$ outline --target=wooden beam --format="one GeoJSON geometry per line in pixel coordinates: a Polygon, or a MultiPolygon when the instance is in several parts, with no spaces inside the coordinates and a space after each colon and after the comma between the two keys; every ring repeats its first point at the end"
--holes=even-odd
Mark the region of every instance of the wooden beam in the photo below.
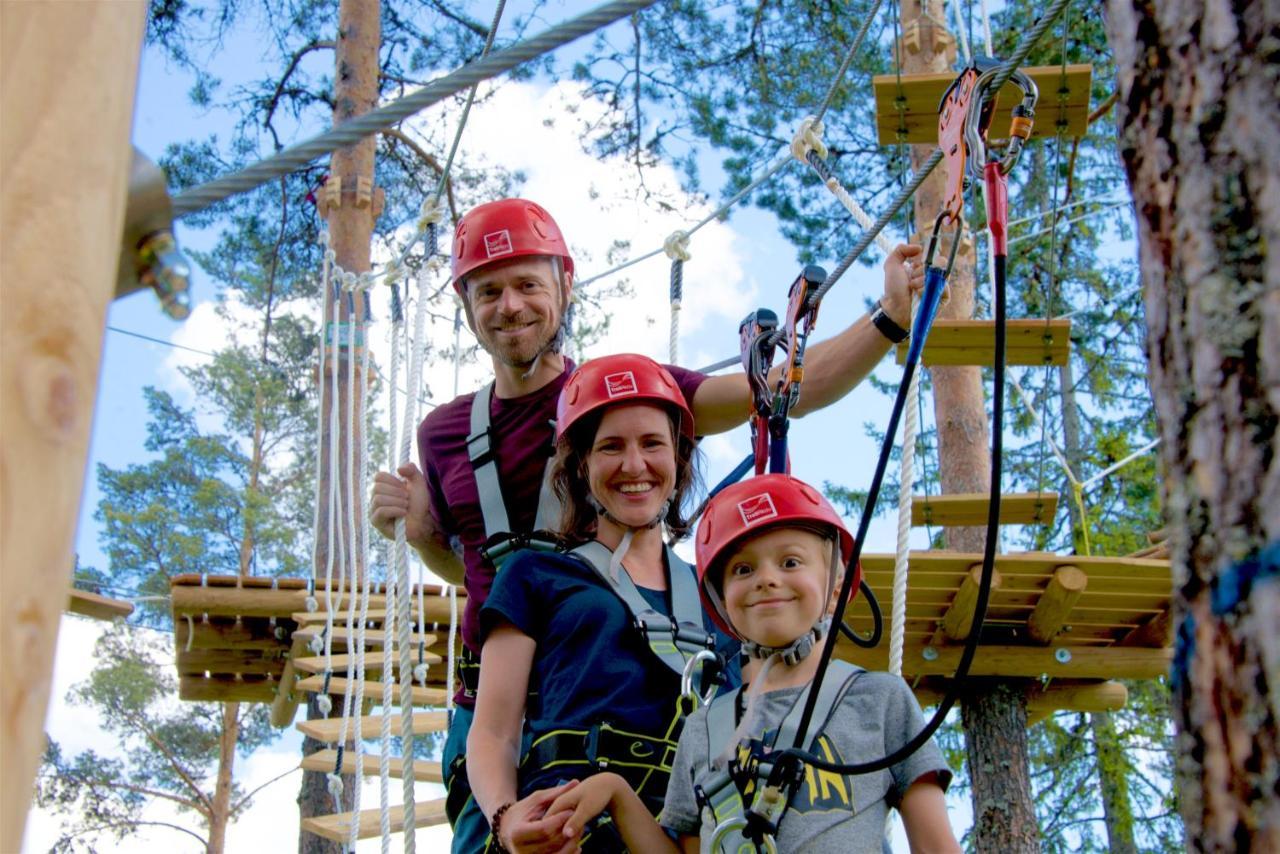
{"type": "Polygon", "coordinates": [[[190,675],[201,676],[206,673],[219,674],[269,675],[278,679],[286,663],[282,651],[269,651],[251,650],[226,650],[194,649],[190,651],[179,649],[176,656],[175,666],[179,675],[190,675]]]}
{"type": "Polygon", "coordinates": [[[296,663],[298,657],[307,651],[307,640],[293,636],[288,655],[283,663],[281,672],[271,704],[269,719],[272,725],[277,728],[284,728],[291,724],[295,719],[300,699],[296,690],[296,685],[299,675],[296,663]]]}
{"type": "Polygon", "coordinates": [[[0,234],[4,235],[0,259],[0,464],[0,627],[0,749],[6,771],[0,779],[0,851],[20,851],[36,773],[45,746],[44,730],[59,624],[70,590],[75,528],[81,503],[107,310],[115,291],[132,157],[130,133],[147,4],[135,0],[114,3],[0,2],[0,234]]]}
{"type": "MultiPolygon", "coordinates": [[[[968,637],[973,623],[982,573],[981,563],[971,567],[942,620],[942,628],[946,636],[953,641],[962,641],[968,637]]],[[[993,591],[1000,587],[1002,580],[999,572],[993,570],[991,585],[993,591]]]]}
{"type": "MultiPolygon", "coordinates": [[[[970,673],[976,676],[1082,679],[1149,679],[1167,675],[1172,655],[1171,649],[1114,646],[1055,648],[983,644],[972,662],[970,673]]],[[[952,676],[963,652],[962,646],[927,646],[909,645],[904,648],[903,676],[909,680],[923,676],[952,676]]],[[[836,656],[870,670],[886,670],[888,665],[887,644],[867,651],[843,639],[837,645],[836,656]]]]}
{"type": "MultiPolygon", "coordinates": [[[[345,843],[349,837],[349,831],[354,815],[348,812],[302,819],[301,825],[303,830],[326,838],[339,843],[345,843]]],[[[447,819],[445,812],[445,798],[414,804],[415,828],[429,827],[444,823],[447,819]]],[[[359,825],[358,838],[364,839],[380,836],[380,823],[381,813],[379,808],[360,811],[357,819],[359,825]]],[[[391,833],[404,832],[404,818],[403,805],[390,806],[391,833]]]]}
{"type": "MultiPolygon", "coordinates": [[[[936,144],[938,136],[938,106],[947,88],[955,78],[954,72],[875,75],[872,80],[875,97],[879,145],[893,145],[900,142],[936,144]],[[899,139],[900,127],[906,136],[899,139]]],[[[1064,79],[1062,65],[1023,68],[1040,87],[1040,100],[1032,136],[1054,136],[1061,121],[1066,136],[1081,137],[1087,132],[1092,68],[1087,64],[1067,65],[1064,79]]],[[[1009,83],[1002,89],[990,127],[992,140],[1008,136],[1012,106],[1020,102],[1021,93],[1015,84],[1009,83]]]]}
{"type": "MultiPolygon", "coordinates": [[[[948,527],[986,525],[989,513],[989,495],[982,493],[959,493],[954,494],[927,496],[912,496],[912,525],[917,526],[930,525],[948,527]]],[[[1051,522],[1056,513],[1059,496],[1055,493],[1008,493],[1001,496],[999,520],[1001,524],[1025,525],[1051,522]]]]}
{"type": "Polygon", "coordinates": [[[175,645],[177,649],[241,649],[284,650],[289,647],[288,630],[285,626],[272,627],[266,618],[237,621],[227,618],[204,621],[197,615],[190,624],[184,619],[174,619],[175,645]]]}
{"type": "MultiPolygon", "coordinates": [[[[300,765],[303,769],[325,773],[333,772],[337,759],[337,750],[325,749],[304,757],[300,765]]],[[[419,782],[442,783],[442,771],[440,762],[432,762],[415,759],[414,766],[414,779],[419,782]]],[[[380,758],[378,754],[366,752],[362,754],[359,770],[362,775],[368,777],[380,777],[380,758]]],[[[357,772],[354,751],[344,751],[340,774],[353,774],[357,772]]],[[[401,780],[403,773],[403,760],[399,757],[389,757],[389,776],[401,780]]]]}
{"type": "Polygon", "coordinates": [[[271,700],[275,689],[274,681],[263,679],[249,680],[226,674],[215,674],[208,676],[179,676],[179,699],[184,701],[199,702],[267,702],[271,700]]]}
{"type": "Polygon", "coordinates": [[[1125,647],[1169,647],[1172,642],[1173,621],[1171,611],[1166,609],[1153,617],[1145,623],[1129,632],[1117,645],[1125,647]]]}
{"type": "MultiPolygon", "coordinates": [[[[932,327],[921,360],[926,366],[949,365],[966,365],[989,366],[994,364],[995,324],[990,320],[951,320],[939,319],[932,327]]],[[[1065,365],[1069,351],[1070,320],[1062,319],[1017,319],[1008,321],[1006,332],[1006,363],[1010,365],[1065,365]]],[[[897,364],[905,364],[907,346],[903,344],[897,347],[897,364]]]]}
{"type": "Polygon", "coordinates": [[[72,587],[66,611],[101,620],[111,620],[127,618],[134,610],[133,604],[126,601],[109,598],[87,591],[72,587]]]}
{"type": "MultiPolygon", "coordinates": [[[[308,721],[299,721],[295,725],[299,731],[319,741],[335,744],[341,736],[342,719],[335,717],[322,720],[308,721]]],[[[448,716],[446,712],[440,711],[414,712],[412,720],[412,730],[415,735],[443,732],[447,730],[448,716]]],[[[381,732],[382,716],[367,716],[359,718],[360,738],[378,738],[381,732]]],[[[400,714],[392,713],[392,726],[393,734],[398,734],[400,729],[400,714]]],[[[347,734],[348,744],[354,737],[354,727],[349,726],[347,734]]]]}
{"type": "MultiPolygon", "coordinates": [[[[1064,710],[1090,712],[1111,711],[1123,708],[1127,702],[1127,688],[1123,683],[1112,681],[1063,684],[1052,682],[1046,687],[1035,686],[1028,690],[1027,706],[1029,726],[1033,715],[1040,714],[1040,719],[1056,711],[1064,710]]],[[[923,706],[937,705],[945,695],[945,684],[918,685],[913,690],[918,701],[923,706]]]]}
{"type": "MultiPolygon", "coordinates": [[[[324,656],[306,656],[292,659],[294,667],[299,671],[310,674],[323,673],[326,667],[331,666],[335,672],[346,672],[352,664],[353,658],[350,654],[334,654],[328,664],[324,656]]],[[[382,660],[381,655],[366,655],[365,664],[366,672],[379,672],[382,668],[382,660]]],[[[441,656],[428,652],[425,656],[425,662],[433,667],[444,662],[441,656]]],[[[398,670],[398,658],[393,658],[393,670],[398,670]]]]}
{"type": "MultiPolygon", "coordinates": [[[[1026,552],[996,555],[996,567],[1005,577],[1018,576],[1049,577],[1058,566],[1069,563],[1077,566],[1089,575],[1092,590],[1096,577],[1105,576],[1140,582],[1147,581],[1171,585],[1171,571],[1169,561],[1115,557],[1062,556],[1044,552],[1026,552]]],[[[952,552],[943,550],[913,550],[910,554],[913,578],[918,566],[921,571],[939,573],[950,572],[960,575],[975,563],[982,563],[981,553],[952,552]]],[[[861,561],[864,571],[871,572],[881,571],[892,572],[895,558],[893,553],[871,553],[862,555],[861,561]]]]}
{"type": "MultiPolygon", "coordinates": [[[[424,687],[416,684],[411,687],[413,704],[417,706],[443,706],[446,702],[446,693],[443,689],[424,687]]],[[[310,693],[319,693],[325,690],[324,676],[309,676],[297,682],[295,689],[310,693]]],[[[383,695],[383,682],[365,681],[363,697],[367,701],[380,702],[383,695]]],[[[330,695],[345,696],[349,679],[334,676],[330,678],[327,691],[330,695]]],[[[400,686],[396,682],[393,686],[393,694],[397,704],[400,700],[400,686]]]]}
{"type": "MultiPolygon", "coordinates": [[[[178,617],[185,614],[236,617],[290,617],[295,613],[306,613],[307,589],[292,590],[250,587],[210,586],[171,585],[171,606],[176,622],[178,617]]],[[[424,597],[424,608],[427,622],[447,623],[450,619],[450,608],[448,600],[437,595],[424,597]]],[[[385,594],[370,594],[370,609],[385,609],[385,594]]],[[[343,608],[349,600],[346,593],[336,593],[331,597],[334,609],[343,608]]],[[[319,589],[314,595],[322,610],[326,607],[326,594],[319,589]]],[[[342,622],[346,615],[343,610],[342,622]]]]}
{"type": "Polygon", "coordinates": [[[1064,565],[1056,569],[1027,623],[1027,629],[1030,636],[1039,643],[1048,644],[1062,629],[1087,586],[1089,577],[1076,566],[1064,565]]]}

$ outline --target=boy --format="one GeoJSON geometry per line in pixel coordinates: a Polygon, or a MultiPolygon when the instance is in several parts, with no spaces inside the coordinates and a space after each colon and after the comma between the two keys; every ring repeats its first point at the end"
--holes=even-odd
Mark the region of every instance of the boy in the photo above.
{"type": "MultiPolygon", "coordinates": [[[[563,792],[548,808],[546,815],[572,810],[561,832],[572,839],[594,815],[608,809],[630,851],[710,852],[719,826],[713,807],[698,800],[725,777],[722,770],[753,736],[771,747],[780,730],[793,730],[818,665],[817,644],[829,629],[838,579],[853,550],[853,539],[830,504],[813,488],[785,474],[759,476],[726,488],[709,503],[696,535],[697,566],[704,605],[723,629],[740,638],[753,663],[743,674],[751,683],[744,708],[736,691],[691,714],[683,729],[659,827],[620,777],[605,772],[563,792]]],[[[943,793],[952,776],[932,740],[908,758],[889,769],[852,778],[806,767],[804,779],[783,817],[775,840],[778,852],[880,851],[889,806],[898,807],[913,851],[960,851],[948,822],[943,793]]],[[[898,677],[834,664],[823,693],[831,697],[826,713],[815,714],[805,748],[838,763],[864,762],[886,755],[913,737],[924,725],[911,689],[898,677]]],[[[716,843],[735,852],[742,838],[725,834],[716,843]]],[[[792,746],[785,735],[778,749],[792,746]]],[[[750,804],[751,785],[742,800],[750,804]]],[[[710,797],[721,806],[725,798],[710,797]]]]}

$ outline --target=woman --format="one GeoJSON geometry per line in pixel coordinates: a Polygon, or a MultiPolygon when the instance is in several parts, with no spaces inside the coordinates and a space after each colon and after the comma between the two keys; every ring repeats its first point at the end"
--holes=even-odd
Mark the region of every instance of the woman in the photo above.
{"type": "MultiPolygon", "coordinates": [[[[708,646],[730,653],[729,683],[736,679],[736,643],[703,621],[693,570],[670,551],[663,540],[663,526],[675,537],[689,532],[680,505],[695,479],[693,417],[670,373],[643,356],[622,355],[592,360],[566,382],[557,411],[557,449],[552,478],[565,510],[561,532],[574,551],[529,550],[514,556],[499,574],[480,616],[484,644],[476,713],[468,744],[468,774],[476,800],[491,823],[494,845],[515,852],[553,852],[570,843],[559,832],[567,816],[544,816],[546,806],[567,787],[607,766],[623,775],[655,814],[660,810],[681,725],[692,704],[681,698],[681,672],[692,658],[695,668],[711,657],[708,646]],[[519,756],[522,733],[527,731],[532,746],[524,757],[519,756]]],[[[617,850],[621,844],[605,828],[583,840],[589,850],[617,850]]]]}

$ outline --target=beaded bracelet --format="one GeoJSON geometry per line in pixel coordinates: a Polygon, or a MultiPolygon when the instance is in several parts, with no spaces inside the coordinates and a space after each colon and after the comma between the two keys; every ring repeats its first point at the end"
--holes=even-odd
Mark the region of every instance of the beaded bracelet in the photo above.
{"type": "Polygon", "coordinates": [[[502,818],[509,808],[513,806],[514,802],[508,801],[497,808],[490,819],[491,833],[495,851],[499,854],[508,854],[507,850],[500,839],[500,826],[502,818]]]}

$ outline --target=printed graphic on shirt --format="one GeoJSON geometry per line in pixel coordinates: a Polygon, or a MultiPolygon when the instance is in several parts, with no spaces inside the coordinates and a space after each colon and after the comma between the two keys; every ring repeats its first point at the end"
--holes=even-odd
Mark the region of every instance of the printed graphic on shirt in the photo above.
{"type": "MultiPolygon", "coordinates": [[[[791,802],[790,807],[800,813],[850,812],[854,810],[853,778],[817,768],[806,764],[804,768],[805,778],[801,787],[791,802]]],[[[830,762],[843,764],[845,760],[830,739],[825,734],[818,737],[815,746],[817,754],[830,762]]],[[[757,781],[750,780],[742,794],[743,802],[749,804],[754,796],[757,781]]],[[[738,753],[739,762],[744,762],[750,753],[745,746],[740,746],[738,753]]]]}
{"type": "Polygon", "coordinates": [[[763,493],[744,500],[738,504],[738,510],[745,525],[751,525],[757,522],[777,517],[778,513],[769,493],[763,493]]]}
{"type": "Polygon", "coordinates": [[[509,232],[509,230],[501,230],[484,235],[484,242],[486,253],[488,258],[492,258],[496,256],[509,254],[513,252],[513,248],[509,232]]]}
{"type": "Polygon", "coordinates": [[[633,372],[629,371],[624,371],[604,376],[606,392],[610,399],[622,396],[634,395],[638,393],[637,385],[633,372]]]}

